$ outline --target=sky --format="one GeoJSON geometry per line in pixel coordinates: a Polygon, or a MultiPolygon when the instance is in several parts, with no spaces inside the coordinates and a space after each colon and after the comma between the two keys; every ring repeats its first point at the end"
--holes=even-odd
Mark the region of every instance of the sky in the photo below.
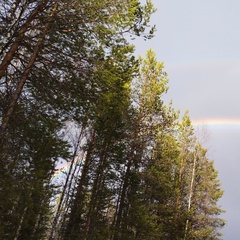
{"type": "Polygon", "coordinates": [[[137,54],[144,55],[147,49],[152,48],[157,54],[158,61],[164,62],[165,70],[168,74],[169,78],[169,90],[165,101],[172,99],[174,107],[184,113],[187,108],[189,110],[189,114],[193,122],[205,123],[204,130],[207,134],[207,146],[209,149],[209,155],[215,162],[215,167],[219,173],[219,178],[225,193],[219,203],[226,212],[222,217],[228,221],[227,225],[222,231],[224,240],[240,240],[240,189],[239,185],[240,179],[240,92],[240,0],[152,0],[155,6],[158,10],[152,17],[152,24],[156,24],[157,30],[155,37],[151,40],[145,41],[139,39],[135,41],[137,54]]]}

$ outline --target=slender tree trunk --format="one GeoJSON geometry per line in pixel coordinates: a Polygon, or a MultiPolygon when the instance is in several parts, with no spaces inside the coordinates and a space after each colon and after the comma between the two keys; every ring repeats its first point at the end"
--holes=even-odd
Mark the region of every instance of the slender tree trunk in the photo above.
{"type": "MultiPolygon", "coordinates": [[[[54,6],[51,14],[46,24],[41,36],[40,36],[29,61],[16,87],[16,89],[12,96],[12,99],[6,111],[5,116],[3,116],[2,123],[0,127],[0,140],[3,137],[9,121],[12,114],[15,106],[20,96],[27,79],[32,68],[43,43],[53,17],[55,14],[57,9],[58,3],[56,2],[54,6]]],[[[15,42],[12,46],[13,49],[14,47],[14,51],[8,53],[11,53],[5,57],[1,65],[0,66],[0,77],[1,79],[2,75],[6,69],[9,63],[12,59],[21,41],[23,37],[23,33],[20,35],[21,39],[19,39],[20,42],[15,42]]]]}
{"type": "MultiPolygon", "coordinates": [[[[193,191],[194,184],[195,178],[196,165],[197,157],[197,152],[196,152],[197,150],[195,146],[194,153],[194,157],[193,161],[194,160],[193,164],[192,173],[190,187],[190,191],[188,201],[188,212],[190,212],[192,199],[193,191]]],[[[184,240],[188,239],[187,238],[187,234],[189,225],[189,217],[186,221],[185,227],[185,231],[184,240]]]]}
{"type": "MultiPolygon", "coordinates": [[[[10,63],[15,55],[24,37],[25,32],[27,31],[31,23],[35,20],[39,13],[43,12],[42,11],[46,6],[49,1],[50,0],[47,0],[43,1],[35,8],[26,21],[20,29],[12,45],[9,50],[4,57],[0,65],[0,78],[2,78],[5,74],[5,72],[10,63]]],[[[3,53],[4,52],[1,52],[1,56],[3,53]]]]}
{"type": "Polygon", "coordinates": [[[104,166],[106,162],[106,156],[105,154],[108,144],[105,142],[102,150],[100,156],[100,160],[97,171],[96,172],[96,176],[95,180],[93,184],[92,193],[90,202],[89,209],[87,216],[86,224],[84,234],[84,240],[86,240],[88,236],[89,231],[92,221],[92,214],[95,208],[96,208],[96,204],[99,190],[102,183],[103,176],[104,166]]]}
{"type": "Polygon", "coordinates": [[[83,128],[82,128],[77,140],[77,142],[72,158],[71,163],[66,180],[64,185],[63,188],[60,199],[57,209],[56,214],[54,218],[53,223],[51,230],[50,236],[49,238],[50,240],[55,239],[53,235],[59,219],[60,214],[62,209],[63,201],[64,200],[68,185],[69,180],[71,176],[73,167],[75,162],[76,156],[77,158],[77,154],[82,138],[83,128]]]}
{"type": "Polygon", "coordinates": [[[134,164],[134,158],[135,152],[137,148],[137,140],[140,130],[140,123],[143,117],[144,113],[143,114],[144,104],[144,98],[146,90],[146,82],[145,80],[142,89],[142,94],[140,99],[138,115],[136,121],[136,125],[135,130],[133,134],[133,143],[131,144],[129,157],[128,158],[127,167],[124,178],[122,190],[119,202],[119,207],[117,211],[116,218],[116,223],[114,227],[114,235],[113,240],[118,240],[120,236],[121,239],[121,230],[120,230],[122,222],[123,213],[125,202],[125,200],[129,183],[129,177],[132,165],[134,164]]]}
{"type": "Polygon", "coordinates": [[[115,231],[114,238],[112,239],[117,240],[118,240],[121,235],[120,227],[122,220],[122,216],[125,203],[124,204],[125,200],[126,197],[129,180],[130,169],[132,165],[132,159],[129,159],[128,164],[127,162],[127,167],[126,172],[124,178],[122,190],[119,202],[119,207],[117,213],[116,219],[116,223],[114,227],[115,231]]]}
{"type": "MultiPolygon", "coordinates": [[[[175,231],[178,231],[178,227],[179,211],[180,199],[181,199],[183,192],[183,186],[182,182],[183,178],[184,164],[184,157],[182,157],[180,165],[179,176],[178,180],[179,186],[179,192],[177,193],[175,205],[174,223],[175,227],[175,231]]],[[[184,149],[183,151],[185,151],[184,149]]]]}
{"type": "MultiPolygon", "coordinates": [[[[113,240],[115,235],[115,229],[118,211],[120,202],[120,197],[118,197],[117,199],[114,215],[113,220],[111,225],[113,230],[111,233],[111,235],[109,239],[109,240],[113,240]]],[[[122,192],[124,182],[122,181],[120,185],[119,190],[118,196],[120,196],[122,192]]]]}
{"type": "Polygon", "coordinates": [[[11,42],[14,37],[15,26],[16,26],[20,23],[21,17],[26,9],[27,5],[26,0],[25,1],[25,2],[20,0],[16,0],[14,4],[12,4],[11,8],[8,13],[7,15],[8,15],[11,22],[11,23],[7,25],[9,26],[7,30],[6,28],[6,34],[5,38],[2,39],[3,46],[0,52],[0,56],[4,56],[5,52],[6,54],[7,49],[11,43],[11,42]],[[21,9],[20,10],[20,5],[22,5],[21,9]]]}
{"type": "Polygon", "coordinates": [[[74,201],[73,206],[72,206],[69,219],[65,233],[64,240],[69,240],[69,236],[71,236],[71,233],[77,230],[78,230],[79,225],[81,216],[77,214],[79,214],[79,208],[83,207],[80,205],[83,203],[84,193],[84,186],[86,185],[87,179],[87,175],[89,170],[91,157],[92,151],[92,146],[94,142],[95,138],[95,132],[93,131],[89,145],[89,149],[88,149],[84,164],[80,181],[77,188],[77,192],[74,201]]]}
{"type": "Polygon", "coordinates": [[[20,234],[20,233],[24,219],[27,211],[28,207],[26,206],[23,211],[19,224],[15,235],[14,240],[17,240],[20,234]]]}

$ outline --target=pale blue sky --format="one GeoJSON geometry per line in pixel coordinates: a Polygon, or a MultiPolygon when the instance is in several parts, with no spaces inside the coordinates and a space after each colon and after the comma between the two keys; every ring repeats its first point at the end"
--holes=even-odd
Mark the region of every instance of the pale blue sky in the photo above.
{"type": "MultiPolygon", "coordinates": [[[[240,4],[240,0],[152,0],[158,10],[152,17],[152,23],[157,25],[157,32],[155,38],[149,41],[137,40],[137,44],[136,49],[139,54],[144,55],[146,50],[150,48],[154,49],[157,54],[158,60],[164,62],[165,68],[169,75],[169,80],[170,89],[166,99],[172,99],[175,107],[183,112],[188,108],[190,117],[194,120],[200,119],[217,118],[235,118],[240,120],[240,4]]],[[[219,172],[219,176],[225,191],[225,194],[220,203],[227,212],[223,217],[228,220],[228,224],[223,231],[224,235],[223,240],[240,240],[240,171],[240,128],[230,129],[228,127],[217,129],[210,126],[208,128],[209,138],[210,156],[214,158],[216,167],[219,172]]]]}

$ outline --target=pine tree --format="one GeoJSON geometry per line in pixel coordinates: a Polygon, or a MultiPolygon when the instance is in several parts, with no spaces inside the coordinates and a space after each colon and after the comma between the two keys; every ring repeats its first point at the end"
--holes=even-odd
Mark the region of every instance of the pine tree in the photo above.
{"type": "Polygon", "coordinates": [[[207,154],[207,150],[203,148],[201,144],[196,137],[189,117],[185,114],[179,130],[178,141],[180,145],[178,184],[178,192],[176,204],[177,216],[176,220],[179,227],[179,231],[175,233],[182,238],[179,239],[190,239],[194,238],[209,239],[219,239],[220,234],[219,231],[224,225],[225,221],[217,216],[224,212],[217,204],[223,193],[220,187],[217,171],[214,169],[213,162],[209,161],[207,154]]]}
{"type": "Polygon", "coordinates": [[[150,167],[152,160],[152,152],[155,145],[155,141],[159,132],[167,130],[173,122],[176,115],[165,107],[162,100],[162,96],[167,90],[167,81],[166,74],[163,70],[163,64],[157,62],[154,51],[149,50],[146,55],[145,59],[140,58],[140,72],[138,77],[133,81],[132,106],[130,128],[128,137],[130,141],[127,147],[125,171],[123,173],[123,181],[121,191],[119,197],[119,202],[116,215],[115,228],[115,234],[113,239],[135,239],[133,238],[144,239],[145,234],[150,238],[158,239],[161,236],[160,227],[157,223],[155,216],[151,211],[151,207],[148,201],[148,194],[145,186],[151,183],[147,182],[147,174],[151,171],[150,167]]]}
{"type": "MultiPolygon", "coordinates": [[[[123,52],[131,58],[132,49],[122,35],[126,32],[139,35],[148,27],[149,17],[153,9],[150,1],[145,8],[138,1],[114,2],[106,0],[100,3],[93,1],[53,1],[49,0],[35,1],[16,1],[3,2],[0,20],[4,28],[1,28],[1,53],[2,61],[0,65],[0,125],[0,144],[1,185],[5,187],[1,190],[0,207],[2,211],[1,222],[1,238],[9,238],[22,236],[29,231],[29,237],[36,231],[35,226],[39,226],[40,208],[46,206],[43,215],[44,229],[48,225],[47,221],[49,203],[54,189],[51,185],[50,180],[59,158],[69,159],[68,152],[71,148],[63,141],[58,133],[64,125],[67,120],[76,120],[82,128],[90,120],[94,122],[94,115],[98,106],[96,103],[105,91],[111,89],[102,85],[104,78],[96,76],[104,67],[104,60],[108,61],[109,53],[114,51],[123,52]],[[32,196],[39,190],[39,200],[32,204],[32,196]],[[37,206],[36,213],[32,211],[28,204],[37,206]],[[5,200],[4,196],[9,196],[9,203],[5,200]],[[26,192],[26,196],[22,196],[22,192],[26,192]],[[8,230],[14,226],[13,232],[8,230]]],[[[119,73],[125,71],[125,60],[117,61],[119,73]]],[[[94,127],[88,125],[89,129],[94,127]]]]}

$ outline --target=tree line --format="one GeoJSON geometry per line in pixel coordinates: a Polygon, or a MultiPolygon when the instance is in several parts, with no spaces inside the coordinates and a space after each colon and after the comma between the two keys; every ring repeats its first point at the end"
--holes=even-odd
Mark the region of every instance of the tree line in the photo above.
{"type": "Polygon", "coordinates": [[[154,36],[155,26],[149,26],[150,17],[156,10],[149,0],[143,5],[137,0],[104,0],[100,1],[66,0],[0,0],[0,53],[1,57],[0,70],[0,239],[19,240],[24,239],[95,240],[144,240],[159,239],[163,240],[221,239],[220,229],[225,225],[225,220],[218,216],[224,212],[217,203],[223,194],[216,170],[200,140],[195,136],[193,127],[187,113],[180,119],[179,114],[172,106],[164,103],[163,98],[168,90],[168,79],[163,63],[157,61],[154,51],[150,48],[145,57],[136,58],[134,54],[134,45],[129,42],[130,38],[142,37],[147,40],[154,36]],[[54,181],[53,178],[62,164],[68,165],[68,171],[64,172],[64,176],[54,181]]]}

